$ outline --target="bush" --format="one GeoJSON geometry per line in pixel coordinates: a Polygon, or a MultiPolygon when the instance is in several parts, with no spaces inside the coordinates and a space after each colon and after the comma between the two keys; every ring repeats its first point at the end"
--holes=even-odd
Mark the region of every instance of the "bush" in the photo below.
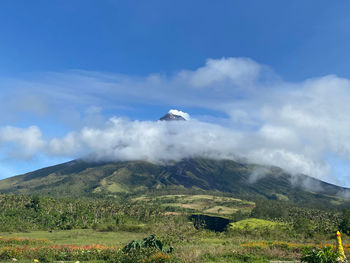
{"type": "Polygon", "coordinates": [[[311,221],[311,220],[308,219],[304,217],[299,217],[294,223],[293,225],[294,229],[297,233],[302,234],[307,237],[313,237],[315,230],[314,232],[314,227],[311,221]]]}
{"type": "Polygon", "coordinates": [[[350,210],[344,210],[343,213],[342,220],[339,226],[339,229],[344,233],[348,235],[350,235],[350,210]]]}
{"type": "Polygon", "coordinates": [[[339,261],[337,260],[340,256],[340,254],[332,249],[331,247],[325,247],[323,248],[306,248],[302,250],[302,253],[301,262],[310,263],[336,263],[339,261]]]}
{"type": "Polygon", "coordinates": [[[124,256],[123,262],[146,262],[160,263],[172,261],[168,253],[171,253],[173,249],[172,247],[164,247],[163,242],[154,235],[150,235],[150,236],[141,240],[133,240],[122,249],[124,256]]]}
{"type": "Polygon", "coordinates": [[[166,248],[163,246],[163,242],[154,235],[153,234],[146,238],[145,238],[141,241],[136,241],[134,240],[132,241],[123,248],[123,252],[128,253],[135,250],[145,249],[150,248],[155,249],[161,251],[168,252],[172,252],[173,247],[166,248]]]}

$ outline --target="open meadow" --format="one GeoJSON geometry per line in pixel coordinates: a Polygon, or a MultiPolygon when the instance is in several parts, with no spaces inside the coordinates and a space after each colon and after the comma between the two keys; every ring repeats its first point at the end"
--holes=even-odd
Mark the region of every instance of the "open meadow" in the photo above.
{"type": "MultiPolygon", "coordinates": [[[[21,262],[32,262],[36,258],[41,262],[64,261],[99,262],[138,262],[139,258],[125,256],[121,251],[124,246],[133,239],[140,240],[148,235],[147,233],[119,232],[103,232],[87,229],[89,230],[61,230],[52,232],[42,231],[35,231],[27,233],[1,233],[0,244],[2,262],[9,262],[14,258],[21,262]]],[[[141,262],[147,258],[148,262],[268,262],[272,260],[299,260],[302,248],[310,247],[335,246],[335,240],[331,239],[320,242],[310,240],[298,240],[282,241],[275,238],[266,238],[262,236],[222,233],[215,233],[204,231],[193,231],[190,236],[186,236],[185,240],[177,240],[170,238],[174,247],[173,252],[156,252],[151,255],[147,255],[146,251],[140,251],[143,253],[141,262]]],[[[344,244],[346,254],[350,254],[349,240],[347,238],[344,244]]],[[[166,236],[160,239],[166,240],[166,236]]]]}
{"type": "MultiPolygon", "coordinates": [[[[2,209],[0,213],[1,226],[0,239],[0,262],[9,262],[15,260],[22,262],[32,262],[36,259],[40,262],[68,261],[93,262],[219,262],[267,262],[275,260],[300,260],[303,250],[310,248],[330,248],[336,245],[335,232],[341,225],[346,231],[348,215],[340,210],[328,210],[302,207],[278,201],[249,201],[222,195],[179,194],[175,195],[153,196],[141,195],[123,200],[99,199],[94,200],[84,199],[65,199],[11,195],[1,195],[2,209]]],[[[344,233],[343,240],[345,253],[350,254],[350,239],[344,233]]]]}

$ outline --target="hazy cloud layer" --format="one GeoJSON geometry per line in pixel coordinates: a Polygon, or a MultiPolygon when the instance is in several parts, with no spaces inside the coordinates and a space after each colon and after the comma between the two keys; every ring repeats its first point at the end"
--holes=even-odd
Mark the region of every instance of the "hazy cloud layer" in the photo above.
{"type": "MultiPolygon", "coordinates": [[[[350,163],[350,81],[333,75],[310,79],[297,83],[289,83],[283,80],[267,67],[247,58],[224,58],[222,59],[209,59],[204,66],[192,71],[184,70],[171,75],[153,74],[149,76],[140,77],[79,71],[46,74],[34,79],[1,81],[8,91],[1,95],[8,102],[0,107],[9,111],[9,115],[16,115],[16,111],[26,111],[41,116],[56,116],[64,109],[61,117],[56,119],[68,123],[80,123],[64,136],[45,136],[45,129],[35,126],[27,128],[17,128],[13,125],[0,128],[0,142],[3,148],[8,146],[12,154],[16,147],[24,150],[17,157],[33,156],[38,153],[55,156],[77,157],[92,154],[101,159],[119,159],[123,160],[142,159],[157,161],[195,156],[204,156],[216,158],[246,158],[251,162],[276,165],[295,173],[304,173],[337,183],[337,176],[331,174],[332,166],[326,156],[330,154],[350,163]],[[221,112],[228,117],[219,119],[211,118],[211,124],[201,120],[201,116],[197,116],[186,122],[131,121],[117,117],[105,120],[103,111],[129,107],[131,103],[151,103],[159,105],[178,105],[179,110],[188,107],[199,108],[221,112]],[[19,100],[11,100],[15,94],[19,100]],[[21,105],[15,105],[21,101],[21,105]]],[[[3,124],[7,120],[0,119],[3,124]]],[[[159,117],[165,114],[160,112],[159,117]]]]}

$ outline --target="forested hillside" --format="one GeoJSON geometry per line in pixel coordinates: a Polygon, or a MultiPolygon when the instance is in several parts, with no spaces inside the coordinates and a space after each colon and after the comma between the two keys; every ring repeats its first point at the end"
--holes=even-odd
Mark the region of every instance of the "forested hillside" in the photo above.
{"type": "Polygon", "coordinates": [[[22,175],[9,178],[0,181],[0,192],[5,193],[32,194],[51,196],[84,197],[112,197],[139,194],[186,193],[190,192],[207,191],[227,193],[246,199],[271,199],[288,201],[316,206],[342,205],[347,206],[350,202],[343,198],[349,193],[349,189],[329,184],[305,175],[290,175],[279,168],[225,160],[197,159],[185,159],[179,162],[171,162],[164,164],[158,164],[142,161],[112,162],[90,162],[82,160],[78,160],[42,169],[22,175]]]}

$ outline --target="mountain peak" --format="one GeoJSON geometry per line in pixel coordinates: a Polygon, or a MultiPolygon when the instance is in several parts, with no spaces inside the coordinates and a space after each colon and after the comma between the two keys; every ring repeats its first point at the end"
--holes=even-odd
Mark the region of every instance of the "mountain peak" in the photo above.
{"type": "Polygon", "coordinates": [[[188,120],[190,118],[188,113],[183,112],[175,109],[170,109],[169,112],[162,117],[161,116],[160,120],[165,121],[182,120],[188,120]]]}
{"type": "Polygon", "coordinates": [[[162,121],[166,121],[181,120],[187,120],[181,116],[170,113],[168,113],[159,119],[162,121]]]}

